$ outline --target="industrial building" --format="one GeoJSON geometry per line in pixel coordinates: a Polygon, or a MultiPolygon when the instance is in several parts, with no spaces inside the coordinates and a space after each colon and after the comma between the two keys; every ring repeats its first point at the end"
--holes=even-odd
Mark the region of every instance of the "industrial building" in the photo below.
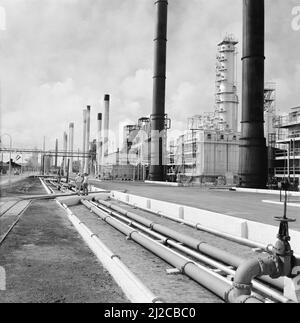
{"type": "Polygon", "coordinates": [[[275,121],[276,135],[276,144],[275,161],[276,165],[274,169],[274,176],[279,180],[286,179],[296,187],[298,187],[300,176],[300,106],[291,108],[291,112],[286,115],[281,116],[277,117],[275,121]]]}
{"type": "Polygon", "coordinates": [[[188,127],[184,134],[178,138],[177,143],[170,148],[169,156],[168,173],[169,179],[186,182],[213,182],[217,179],[222,177],[223,183],[232,183],[237,181],[239,157],[238,109],[239,101],[237,93],[236,74],[237,52],[236,45],[238,43],[232,35],[226,35],[222,41],[217,45],[216,68],[216,78],[215,107],[214,112],[206,112],[188,119],[188,127]]]}
{"type": "Polygon", "coordinates": [[[113,179],[134,180],[144,180],[148,178],[149,174],[151,141],[150,140],[150,118],[146,117],[141,117],[136,124],[126,125],[123,130],[123,144],[121,148],[107,156],[105,165],[103,165],[102,177],[108,179],[115,178],[113,179]]]}
{"type": "Polygon", "coordinates": [[[184,135],[180,136],[175,147],[170,147],[169,177],[178,180],[178,174],[181,181],[204,182],[213,182],[220,177],[227,178],[226,182],[232,184],[238,172],[239,148],[239,133],[228,130],[220,130],[217,128],[190,128],[184,135]]]}

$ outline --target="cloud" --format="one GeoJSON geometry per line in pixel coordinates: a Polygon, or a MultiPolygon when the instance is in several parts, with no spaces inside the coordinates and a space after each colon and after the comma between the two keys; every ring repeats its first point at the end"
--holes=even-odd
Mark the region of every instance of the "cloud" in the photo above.
{"type": "MultiPolygon", "coordinates": [[[[37,145],[41,146],[44,134],[48,139],[48,144],[54,146],[55,138],[61,139],[63,131],[68,130],[68,122],[75,122],[75,146],[82,147],[82,109],[88,104],[92,106],[92,117],[91,132],[92,138],[96,137],[96,117],[98,112],[103,112],[103,95],[107,93],[111,94],[111,128],[122,130],[125,121],[135,122],[139,117],[150,115],[152,111],[153,38],[155,12],[153,0],[0,0],[0,4],[6,11],[6,31],[0,31],[0,66],[2,93],[1,118],[1,129],[12,134],[17,145],[30,147],[37,145]]],[[[185,129],[188,117],[201,112],[214,110],[215,71],[215,57],[217,44],[226,33],[234,33],[239,40],[238,51],[239,94],[241,88],[242,2],[238,0],[188,0],[171,0],[169,6],[166,112],[172,119],[173,129],[185,129]]],[[[300,81],[299,54],[300,50],[299,33],[292,30],[291,26],[293,6],[299,4],[299,0],[266,0],[266,81],[277,80],[277,104],[281,111],[287,111],[289,107],[299,105],[300,99],[299,87],[300,81]]]]}

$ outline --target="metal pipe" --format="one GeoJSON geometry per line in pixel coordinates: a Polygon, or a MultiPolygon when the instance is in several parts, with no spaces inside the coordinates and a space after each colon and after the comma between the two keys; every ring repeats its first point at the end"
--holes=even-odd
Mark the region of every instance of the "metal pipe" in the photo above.
{"type": "MultiPolygon", "coordinates": [[[[106,212],[115,217],[125,222],[129,225],[134,227],[161,241],[161,243],[165,245],[169,245],[174,248],[185,253],[187,255],[191,256],[196,259],[208,265],[218,269],[229,275],[234,276],[236,272],[232,268],[222,264],[184,246],[180,243],[174,241],[167,237],[152,231],[151,229],[148,229],[144,226],[123,216],[104,207],[99,206],[102,209],[106,212]]],[[[256,281],[253,281],[253,287],[257,290],[272,298],[273,299],[283,303],[287,303],[291,301],[278,292],[256,281]]],[[[95,206],[98,206],[97,203],[89,202],[95,206]]]]}
{"type": "MultiPolygon", "coordinates": [[[[226,299],[229,288],[230,282],[225,278],[198,264],[183,256],[156,242],[134,229],[115,219],[106,213],[84,200],[80,202],[97,215],[103,220],[124,234],[130,239],[136,242],[150,251],[176,268],[182,273],[186,275],[218,296],[223,299],[226,299]]],[[[246,298],[248,303],[263,303],[263,301],[253,297],[246,298]]]]}
{"type": "Polygon", "coordinates": [[[126,216],[131,219],[136,221],[144,225],[161,234],[165,235],[190,247],[213,258],[237,267],[241,264],[244,260],[237,256],[231,254],[225,251],[210,245],[205,242],[180,233],[174,230],[168,228],[162,225],[156,223],[136,214],[127,211],[122,208],[107,202],[99,200],[98,203],[103,205],[116,211],[126,216]]]}
{"type": "Polygon", "coordinates": [[[264,39],[265,33],[264,14],[264,0],[243,0],[243,56],[242,60],[243,64],[242,107],[242,132],[240,140],[239,155],[240,157],[239,166],[240,186],[251,188],[265,188],[267,181],[267,157],[266,140],[264,136],[264,62],[265,58],[264,53],[264,39]]]}
{"type": "MultiPolygon", "coordinates": [[[[228,264],[237,268],[238,267],[245,262],[245,259],[227,252],[223,250],[210,245],[205,242],[201,241],[179,233],[176,231],[163,226],[156,223],[134,213],[128,211],[118,206],[112,204],[108,202],[101,200],[96,200],[99,204],[112,209],[126,216],[131,219],[136,221],[150,228],[155,231],[167,236],[188,246],[224,263],[228,264]]],[[[283,279],[272,279],[266,276],[261,278],[268,283],[273,285],[281,289],[283,288],[283,279]]]]}
{"type": "Polygon", "coordinates": [[[246,296],[251,295],[252,287],[252,280],[263,275],[267,275],[270,276],[274,275],[276,276],[279,270],[273,257],[269,256],[268,257],[257,259],[251,259],[245,262],[240,266],[238,268],[235,275],[234,281],[233,288],[228,295],[230,303],[238,302],[242,296],[242,300],[246,296]]]}
{"type": "Polygon", "coordinates": [[[162,303],[162,299],[156,296],[144,285],[140,279],[135,276],[123,262],[119,259],[118,255],[115,254],[104,245],[96,235],[85,226],[70,210],[67,206],[63,205],[58,201],[57,203],[66,210],[68,218],[91,249],[100,261],[110,273],[118,284],[122,289],[131,302],[142,303],[162,303]]]}
{"type": "Polygon", "coordinates": [[[202,224],[196,223],[196,224],[192,222],[179,218],[175,218],[162,213],[159,211],[154,211],[148,208],[131,204],[123,201],[121,202],[129,206],[134,206],[134,207],[152,214],[172,220],[174,222],[187,225],[188,226],[196,229],[202,231],[209,233],[234,242],[247,246],[251,248],[259,248],[265,251],[266,247],[266,246],[257,242],[254,242],[247,239],[238,237],[218,231],[201,225],[202,224]]]}
{"type": "Polygon", "coordinates": [[[98,134],[97,151],[97,164],[98,168],[97,171],[98,175],[100,174],[102,162],[102,126],[102,113],[98,113],[98,115],[97,122],[98,120],[97,126],[98,134]]]}
{"type": "Polygon", "coordinates": [[[69,164],[68,173],[71,174],[72,174],[73,170],[73,159],[74,141],[74,123],[70,123],[69,126],[69,149],[70,155],[69,164]]]}
{"type": "Polygon", "coordinates": [[[109,119],[110,101],[110,95],[106,94],[104,97],[104,129],[103,148],[103,157],[102,161],[105,162],[108,155],[108,143],[109,137],[108,139],[109,131],[109,119]]]}
{"type": "MultiPolygon", "coordinates": [[[[83,154],[87,153],[86,152],[86,137],[87,121],[87,110],[83,110],[83,154]]],[[[83,156],[82,159],[81,172],[83,173],[85,170],[85,165],[86,159],[85,161],[85,156],[83,156]]]]}
{"type": "Polygon", "coordinates": [[[167,35],[168,0],[155,0],[156,10],[156,22],[154,44],[154,65],[153,88],[153,103],[151,119],[151,149],[150,180],[155,181],[163,181],[166,177],[166,170],[164,161],[165,155],[165,111],[166,65],[167,35]]]}

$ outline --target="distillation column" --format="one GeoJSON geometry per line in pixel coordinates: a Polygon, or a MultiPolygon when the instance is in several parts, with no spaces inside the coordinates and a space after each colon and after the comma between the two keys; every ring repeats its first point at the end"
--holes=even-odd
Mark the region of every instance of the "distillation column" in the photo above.
{"type": "Polygon", "coordinates": [[[165,131],[165,100],[166,66],[167,35],[167,26],[168,4],[168,0],[157,0],[155,3],[157,12],[156,19],[157,19],[156,23],[154,43],[154,65],[153,88],[153,105],[151,119],[151,151],[150,174],[150,180],[155,181],[161,181],[165,180],[166,174],[165,162],[166,154],[165,131]]]}
{"type": "Polygon", "coordinates": [[[264,37],[265,33],[264,18],[264,0],[243,0],[243,74],[242,97],[242,132],[240,142],[240,149],[239,153],[240,157],[239,166],[240,186],[252,188],[265,188],[267,180],[267,158],[266,141],[264,135],[264,37]]]}

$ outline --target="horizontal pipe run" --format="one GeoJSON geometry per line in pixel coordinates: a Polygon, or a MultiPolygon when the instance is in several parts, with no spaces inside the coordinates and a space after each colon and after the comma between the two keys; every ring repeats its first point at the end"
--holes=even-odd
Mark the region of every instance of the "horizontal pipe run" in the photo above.
{"type": "MultiPolygon", "coordinates": [[[[227,294],[232,284],[225,278],[198,264],[185,257],[154,241],[148,237],[140,233],[136,230],[115,219],[114,218],[87,201],[81,200],[82,204],[96,214],[103,220],[124,234],[129,238],[136,242],[150,251],[188,276],[224,300],[227,298],[227,294]]],[[[252,303],[263,303],[263,301],[251,296],[245,301],[252,303]]]]}
{"type": "Polygon", "coordinates": [[[185,235],[149,220],[146,219],[136,214],[127,211],[120,207],[104,201],[99,200],[98,203],[114,210],[146,226],[159,233],[167,236],[192,248],[213,258],[223,262],[228,263],[233,266],[237,267],[245,260],[241,258],[225,251],[210,245],[203,241],[185,235]]]}
{"type": "MultiPolygon", "coordinates": [[[[204,263],[220,270],[224,272],[229,275],[234,276],[236,271],[232,269],[227,266],[200,254],[199,253],[181,245],[180,243],[171,240],[167,237],[152,231],[135,222],[130,220],[124,216],[120,215],[117,213],[109,210],[108,208],[100,206],[93,202],[91,202],[94,206],[98,207],[113,216],[125,222],[129,225],[141,230],[150,235],[160,240],[163,244],[172,246],[178,250],[183,252],[188,255],[204,263]]],[[[256,281],[253,281],[253,286],[256,290],[261,292],[275,300],[284,303],[288,303],[291,301],[275,290],[256,281]]]]}
{"type": "MultiPolygon", "coordinates": [[[[138,215],[128,211],[118,206],[112,204],[108,202],[97,200],[98,204],[105,206],[114,210],[150,228],[155,231],[168,236],[168,237],[185,244],[190,247],[214,258],[219,261],[221,261],[226,264],[228,264],[237,268],[244,263],[245,259],[231,254],[221,249],[211,246],[206,243],[179,233],[166,227],[160,225],[156,225],[153,221],[148,220],[138,215]]],[[[271,279],[270,277],[264,276],[260,278],[260,279],[276,287],[276,288],[283,289],[283,279],[271,279]]]]}
{"type": "MultiPolygon", "coordinates": [[[[198,223],[196,224],[192,222],[183,219],[177,218],[172,217],[162,213],[163,212],[157,211],[157,212],[145,207],[137,206],[137,205],[121,201],[123,203],[129,206],[135,207],[142,210],[171,220],[175,222],[187,225],[187,226],[195,228],[195,229],[209,233],[225,239],[247,246],[251,248],[258,248],[264,250],[266,249],[266,246],[257,242],[254,242],[247,239],[238,237],[218,231],[204,226],[198,223]]],[[[120,201],[113,197],[112,198],[114,199],[118,201],[120,201]]]]}

